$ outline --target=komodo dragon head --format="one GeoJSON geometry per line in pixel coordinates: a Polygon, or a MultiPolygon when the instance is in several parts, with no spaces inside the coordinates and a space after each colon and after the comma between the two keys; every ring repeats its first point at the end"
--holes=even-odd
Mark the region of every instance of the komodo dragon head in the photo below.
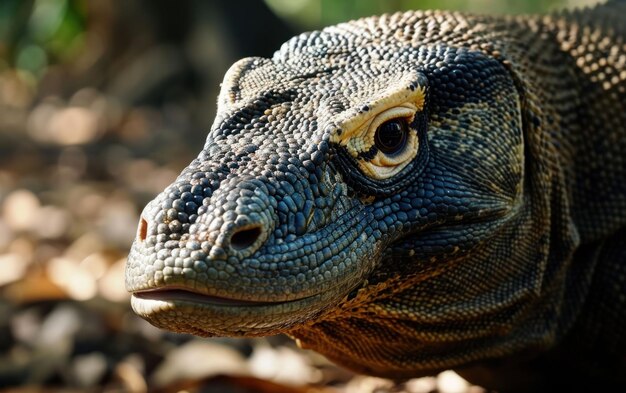
{"type": "Polygon", "coordinates": [[[356,21],[297,36],[283,45],[271,58],[246,58],[235,63],[225,75],[218,101],[218,113],[201,153],[164,192],[146,206],[127,265],[126,280],[134,311],[158,327],[205,336],[258,336],[286,333],[341,364],[365,373],[389,376],[410,376],[509,353],[529,345],[545,345],[545,308],[529,307],[543,299],[539,296],[546,249],[545,228],[531,217],[541,214],[527,189],[525,132],[535,125],[528,116],[523,91],[510,60],[490,43],[492,39],[480,20],[472,22],[457,14],[407,13],[356,21]]]}

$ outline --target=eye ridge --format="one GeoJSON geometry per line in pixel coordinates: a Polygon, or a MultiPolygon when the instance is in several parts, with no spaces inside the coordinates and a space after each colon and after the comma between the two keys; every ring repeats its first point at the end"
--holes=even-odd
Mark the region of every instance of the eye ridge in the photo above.
{"type": "Polygon", "coordinates": [[[407,121],[405,118],[394,118],[386,121],[377,127],[374,138],[375,146],[383,153],[387,155],[393,155],[402,151],[406,145],[408,140],[408,135],[409,129],[407,121]]]}

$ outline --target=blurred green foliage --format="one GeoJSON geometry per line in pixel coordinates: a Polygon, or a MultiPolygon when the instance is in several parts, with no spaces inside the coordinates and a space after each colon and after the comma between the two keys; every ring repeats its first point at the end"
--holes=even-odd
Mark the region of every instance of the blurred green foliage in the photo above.
{"type": "Polygon", "coordinates": [[[84,2],[77,0],[1,0],[0,5],[0,57],[4,64],[0,63],[0,67],[13,67],[30,73],[36,77],[41,76],[49,65],[67,60],[82,49],[86,17],[84,2]]]}

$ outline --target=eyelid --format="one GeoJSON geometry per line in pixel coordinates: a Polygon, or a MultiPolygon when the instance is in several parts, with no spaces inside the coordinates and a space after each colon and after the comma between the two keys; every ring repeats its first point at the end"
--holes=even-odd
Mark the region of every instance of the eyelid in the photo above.
{"type": "MultiPolygon", "coordinates": [[[[376,127],[382,122],[385,117],[391,118],[396,110],[408,110],[412,112],[403,112],[412,119],[414,114],[422,111],[424,106],[426,86],[419,86],[410,88],[404,87],[400,89],[395,89],[384,97],[359,106],[366,109],[356,110],[356,107],[352,110],[345,111],[335,116],[331,119],[330,142],[345,146],[349,144],[351,139],[355,137],[365,138],[373,123],[377,123],[376,127]]],[[[400,114],[399,117],[405,117],[400,114]]]]}

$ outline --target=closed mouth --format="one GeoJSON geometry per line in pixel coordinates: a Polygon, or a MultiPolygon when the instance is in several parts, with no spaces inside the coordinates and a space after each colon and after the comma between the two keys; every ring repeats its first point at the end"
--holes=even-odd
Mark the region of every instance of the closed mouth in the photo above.
{"type": "Polygon", "coordinates": [[[293,302],[306,299],[307,297],[303,298],[285,301],[260,301],[236,299],[216,296],[208,295],[179,288],[166,288],[162,289],[153,289],[133,292],[133,296],[138,299],[151,300],[170,302],[186,302],[198,304],[203,304],[216,306],[235,307],[253,307],[270,306],[293,302]]]}
{"type": "Polygon", "coordinates": [[[141,316],[157,327],[177,332],[193,334],[207,337],[220,336],[231,336],[238,337],[243,335],[256,336],[277,334],[285,332],[293,325],[304,322],[306,318],[320,310],[321,306],[328,303],[328,291],[309,296],[291,300],[271,301],[259,300],[261,301],[238,299],[211,295],[195,292],[178,286],[137,290],[132,294],[131,305],[135,313],[141,316]]]}

